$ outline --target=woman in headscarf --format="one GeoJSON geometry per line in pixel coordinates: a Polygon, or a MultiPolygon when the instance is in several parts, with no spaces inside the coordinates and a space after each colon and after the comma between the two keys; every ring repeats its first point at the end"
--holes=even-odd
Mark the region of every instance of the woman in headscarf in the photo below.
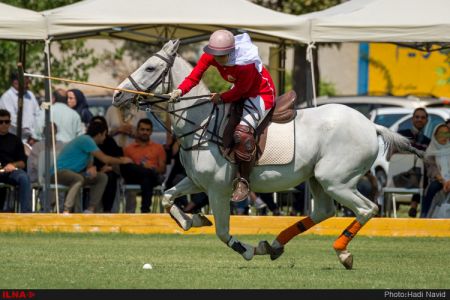
{"type": "Polygon", "coordinates": [[[450,135],[450,128],[444,123],[440,124],[434,129],[431,141],[425,153],[425,162],[428,175],[430,179],[430,183],[428,187],[427,192],[422,202],[421,213],[421,217],[423,218],[427,216],[429,210],[434,197],[438,192],[442,190],[446,193],[450,192],[450,145],[449,141],[450,135]]]}
{"type": "Polygon", "coordinates": [[[89,124],[93,116],[89,109],[85,96],[80,90],[76,89],[72,89],[67,91],[67,102],[68,106],[77,111],[80,116],[83,123],[84,123],[86,127],[86,129],[89,124]]]}

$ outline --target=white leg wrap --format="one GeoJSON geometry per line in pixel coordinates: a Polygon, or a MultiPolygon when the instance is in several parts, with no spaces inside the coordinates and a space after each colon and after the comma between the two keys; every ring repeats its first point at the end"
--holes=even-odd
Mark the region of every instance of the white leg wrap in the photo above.
{"type": "Polygon", "coordinates": [[[161,201],[164,208],[168,208],[173,205],[173,201],[170,199],[172,198],[171,195],[165,194],[164,194],[162,198],[162,201],[161,201]]]}
{"type": "Polygon", "coordinates": [[[174,218],[177,223],[183,230],[187,230],[191,228],[192,226],[192,219],[178,207],[176,205],[172,205],[169,212],[172,217],[174,218]]]}

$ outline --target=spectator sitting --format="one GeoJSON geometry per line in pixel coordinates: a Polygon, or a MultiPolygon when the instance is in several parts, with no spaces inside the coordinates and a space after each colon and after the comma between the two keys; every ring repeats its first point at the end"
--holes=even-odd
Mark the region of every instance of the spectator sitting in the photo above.
{"type": "MultiPolygon", "coordinates": [[[[398,131],[398,133],[408,138],[411,142],[412,146],[420,150],[425,151],[430,143],[430,139],[424,135],[423,131],[428,121],[428,113],[424,108],[420,107],[414,110],[413,115],[412,122],[413,128],[409,129],[398,131]]],[[[415,193],[411,201],[411,205],[408,213],[410,217],[416,217],[418,204],[420,203],[420,195],[415,193]]],[[[427,186],[427,177],[425,176],[424,184],[423,188],[425,189],[427,186]]],[[[426,167],[424,171],[425,175],[427,172],[426,167]]]]}
{"type": "MultiPolygon", "coordinates": [[[[259,193],[257,194],[260,198],[267,206],[272,213],[273,216],[278,216],[281,214],[278,206],[276,202],[275,204],[273,193],[259,193]]],[[[266,209],[262,207],[262,211],[261,215],[266,215],[267,213],[266,209]]]]}
{"type": "MultiPolygon", "coordinates": [[[[104,191],[102,199],[103,208],[103,212],[110,213],[112,209],[114,202],[116,198],[117,189],[117,185],[119,177],[119,170],[114,170],[112,166],[104,163],[100,160],[94,157],[94,164],[99,172],[106,174],[108,178],[107,184],[104,191]]],[[[99,145],[100,150],[106,154],[113,157],[119,157],[123,156],[123,149],[119,147],[113,138],[107,133],[106,137],[103,143],[99,145]]],[[[100,116],[94,116],[91,120],[91,122],[98,122],[102,123],[107,128],[107,123],[104,117],[100,116]]]]}
{"type": "MultiPolygon", "coordinates": [[[[53,92],[52,103],[52,108],[53,121],[58,128],[58,133],[55,139],[66,144],[84,133],[84,127],[79,114],[67,105],[67,92],[63,89],[58,89],[53,92]]],[[[37,140],[43,139],[43,130],[45,126],[45,111],[41,110],[39,117],[38,117],[36,134],[35,136],[37,140]]]]}
{"type": "Polygon", "coordinates": [[[107,132],[107,128],[103,123],[97,122],[92,122],[87,129],[87,134],[79,136],[65,146],[57,158],[57,169],[58,183],[65,185],[69,187],[64,204],[64,213],[72,212],[76,199],[80,199],[80,192],[83,186],[90,185],[90,201],[85,213],[91,213],[95,212],[102,197],[107,181],[107,176],[103,173],[97,173],[96,167],[93,165],[92,156],[99,159],[106,164],[126,164],[132,161],[125,157],[117,158],[107,155],[100,150],[97,145],[102,144],[106,137],[107,132]]]}
{"type": "Polygon", "coordinates": [[[89,110],[88,104],[84,94],[79,90],[77,89],[71,89],[67,91],[67,105],[74,110],[80,115],[82,123],[87,127],[89,124],[93,116],[91,112],[89,110]]]}
{"type": "Polygon", "coordinates": [[[133,114],[132,117],[126,120],[122,110],[112,105],[108,109],[106,113],[105,118],[108,124],[109,128],[109,133],[114,139],[119,146],[123,148],[128,145],[134,142],[136,129],[138,121],[147,117],[146,112],[140,110],[133,114]]]}
{"type": "MultiPolygon", "coordinates": [[[[40,157],[45,150],[45,140],[40,140],[35,143],[32,148],[30,155],[28,156],[27,167],[27,172],[29,176],[31,183],[39,183],[39,163],[40,157]]],[[[56,138],[55,146],[56,156],[60,153],[64,145],[64,143],[58,140],[57,137],[58,128],[54,123],[50,123],[53,124],[54,131],[56,138]]],[[[54,204],[55,202],[55,198],[53,194],[51,197],[51,203],[54,204]]],[[[51,155],[50,159],[53,161],[53,157],[51,155]]],[[[46,206],[41,202],[43,208],[46,206]]],[[[64,197],[59,197],[62,199],[64,197]]]]}
{"type": "Polygon", "coordinates": [[[249,199],[251,203],[251,205],[255,207],[257,211],[258,210],[261,210],[267,207],[267,205],[261,198],[261,197],[254,192],[252,191],[250,191],[249,194],[249,199]]]}
{"type": "Polygon", "coordinates": [[[21,140],[13,134],[9,133],[9,128],[11,124],[11,114],[6,110],[0,108],[0,182],[10,184],[18,187],[20,207],[20,212],[25,213],[31,212],[31,187],[30,180],[26,172],[24,171],[27,158],[24,151],[24,146],[21,140]]]}
{"type": "Polygon", "coordinates": [[[238,202],[234,201],[230,201],[230,214],[233,215],[249,215],[249,206],[250,204],[249,197],[248,197],[243,200],[238,202]]]}
{"type": "Polygon", "coordinates": [[[430,139],[423,133],[425,127],[428,122],[428,114],[425,108],[419,107],[414,110],[412,120],[412,128],[398,131],[398,133],[408,138],[411,142],[413,147],[420,150],[425,151],[430,143],[430,139]]]}
{"type": "MultiPolygon", "coordinates": [[[[134,164],[130,164],[122,165],[120,169],[121,174],[127,184],[140,184],[142,194],[141,213],[148,213],[150,210],[154,187],[163,182],[162,176],[166,170],[166,154],[162,145],[153,142],[149,139],[152,133],[153,124],[149,119],[145,118],[138,122],[135,142],[124,148],[124,154],[133,160],[134,164]]],[[[127,199],[126,212],[135,212],[136,199],[127,199]]]]}
{"type": "Polygon", "coordinates": [[[427,215],[434,197],[441,189],[446,193],[450,192],[450,145],[449,141],[450,135],[450,131],[446,124],[438,124],[434,130],[430,144],[425,153],[425,163],[427,167],[427,173],[430,179],[430,183],[427,189],[427,191],[422,203],[420,217],[425,218],[427,215]]]}
{"type": "Polygon", "coordinates": [[[290,213],[291,216],[304,215],[305,215],[304,209],[305,203],[305,195],[306,191],[305,182],[303,182],[298,185],[294,187],[298,192],[295,192],[291,195],[293,196],[292,205],[292,209],[290,213]]]}
{"type": "MultiPolygon", "coordinates": [[[[39,104],[33,93],[28,88],[30,81],[28,77],[24,79],[25,91],[23,98],[22,128],[22,141],[27,141],[30,137],[34,136],[34,130],[38,116],[40,111],[39,104]]],[[[0,108],[7,110],[11,116],[11,125],[9,129],[9,132],[16,135],[17,131],[18,104],[19,82],[17,72],[13,72],[11,75],[11,87],[0,97],[0,108]]]]}

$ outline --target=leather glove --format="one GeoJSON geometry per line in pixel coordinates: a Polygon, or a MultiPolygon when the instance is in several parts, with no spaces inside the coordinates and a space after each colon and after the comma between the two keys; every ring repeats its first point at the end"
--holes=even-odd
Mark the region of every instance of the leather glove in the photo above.
{"type": "Polygon", "coordinates": [[[217,105],[223,103],[223,102],[220,96],[220,93],[212,93],[211,96],[211,101],[217,105]]]}
{"type": "Polygon", "coordinates": [[[180,89],[176,89],[174,90],[169,94],[170,96],[169,102],[177,102],[181,99],[178,99],[181,97],[182,93],[182,91],[180,89]]]}

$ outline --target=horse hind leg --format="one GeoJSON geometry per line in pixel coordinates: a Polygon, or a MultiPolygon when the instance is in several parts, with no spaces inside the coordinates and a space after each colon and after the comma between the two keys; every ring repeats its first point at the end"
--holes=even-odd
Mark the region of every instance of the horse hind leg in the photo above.
{"type": "Polygon", "coordinates": [[[315,177],[311,177],[308,181],[316,206],[311,215],[306,217],[285,229],[279,234],[269,247],[267,246],[267,242],[263,241],[258,245],[257,249],[265,247],[272,260],[276,259],[282,255],[284,251],[284,247],[293,237],[306,231],[312,227],[335,214],[335,207],[332,199],[324,190],[315,177]]]}
{"type": "Polygon", "coordinates": [[[336,187],[330,187],[327,191],[335,200],[352,210],[355,214],[356,218],[341,234],[335,241],[333,245],[340,262],[343,264],[346,269],[353,269],[353,256],[347,249],[347,247],[350,242],[356,235],[359,231],[372,217],[378,213],[378,206],[365,197],[354,188],[353,189],[340,186],[336,187]]]}

